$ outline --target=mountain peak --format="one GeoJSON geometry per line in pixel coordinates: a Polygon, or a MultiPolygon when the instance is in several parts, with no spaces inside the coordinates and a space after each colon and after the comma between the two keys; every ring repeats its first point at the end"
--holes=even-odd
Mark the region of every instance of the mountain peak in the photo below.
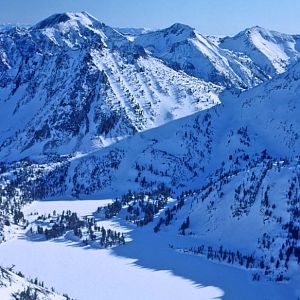
{"type": "Polygon", "coordinates": [[[236,37],[243,36],[245,35],[249,37],[257,34],[261,35],[263,37],[274,37],[285,38],[285,39],[289,37],[289,35],[287,34],[272,30],[256,25],[257,26],[254,26],[247,28],[236,35],[236,37]]]}
{"type": "Polygon", "coordinates": [[[272,77],[286,71],[289,64],[299,59],[299,53],[297,37],[271,30],[258,26],[254,26],[244,30],[232,37],[225,37],[220,44],[221,47],[233,51],[246,54],[251,59],[259,66],[262,71],[272,77]]]}
{"type": "Polygon", "coordinates": [[[176,23],[166,29],[165,30],[172,34],[177,35],[177,36],[180,35],[184,34],[184,35],[188,34],[189,35],[193,33],[195,29],[191,27],[188,25],[180,23],[176,23]]]}
{"type": "Polygon", "coordinates": [[[266,29],[258,25],[255,25],[251,27],[245,29],[247,32],[247,30],[250,31],[255,31],[260,30],[258,31],[262,30],[266,30],[266,29]]]}
{"type": "Polygon", "coordinates": [[[257,25],[255,26],[253,26],[244,30],[243,33],[247,35],[248,36],[252,35],[257,33],[265,36],[266,35],[270,35],[272,32],[267,29],[257,25]]]}
{"type": "Polygon", "coordinates": [[[63,23],[70,23],[68,22],[75,23],[80,23],[85,26],[89,26],[93,24],[93,23],[98,20],[86,12],[67,12],[65,13],[60,13],[54,14],[47,18],[36,24],[35,28],[38,29],[42,29],[56,26],[57,25],[63,23]]]}

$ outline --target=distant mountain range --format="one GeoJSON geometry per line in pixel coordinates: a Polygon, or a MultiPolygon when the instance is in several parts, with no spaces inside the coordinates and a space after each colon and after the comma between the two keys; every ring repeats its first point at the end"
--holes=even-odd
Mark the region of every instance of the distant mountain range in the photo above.
{"type": "Polygon", "coordinates": [[[97,20],[86,13],[66,13],[52,16],[29,28],[11,28],[1,33],[0,40],[1,53],[0,62],[1,77],[0,81],[1,103],[2,109],[0,113],[0,157],[13,159],[35,154],[50,153],[67,154],[79,151],[88,152],[107,145],[140,131],[158,126],[219,103],[219,93],[226,88],[234,92],[251,88],[268,80],[287,69],[288,65],[296,61],[299,54],[299,37],[286,35],[256,27],[244,31],[232,38],[223,38],[216,43],[197,32],[187,25],[175,24],[167,29],[139,34],[132,42],[121,33],[97,20]]]}

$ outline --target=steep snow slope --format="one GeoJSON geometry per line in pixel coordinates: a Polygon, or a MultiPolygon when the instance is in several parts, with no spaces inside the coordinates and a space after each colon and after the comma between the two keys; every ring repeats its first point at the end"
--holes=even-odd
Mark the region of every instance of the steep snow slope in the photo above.
{"type": "MultiPolygon", "coordinates": [[[[275,79],[237,96],[229,94],[223,96],[221,104],[210,109],[139,134],[86,156],[70,160],[66,159],[56,164],[52,171],[45,171],[45,164],[30,163],[26,169],[30,173],[41,172],[41,177],[35,182],[39,197],[68,196],[84,198],[92,196],[119,195],[130,190],[150,191],[156,189],[163,184],[170,187],[177,195],[180,191],[195,190],[191,198],[186,198],[189,205],[178,215],[174,227],[178,229],[188,215],[195,222],[190,231],[198,237],[190,245],[201,245],[218,247],[222,245],[232,251],[238,250],[246,255],[254,253],[256,258],[254,268],[258,267],[262,259],[268,268],[265,274],[282,281],[286,276],[292,276],[293,271],[287,272],[285,265],[280,262],[280,268],[275,267],[281,246],[292,247],[299,223],[298,216],[299,195],[297,190],[299,173],[299,153],[300,145],[299,136],[300,124],[299,120],[300,68],[298,62],[286,73],[279,76],[275,79]],[[253,232],[245,238],[246,228],[253,226],[253,232]],[[230,233],[237,225],[239,229],[233,239],[230,233]],[[266,244],[269,239],[271,244],[267,248],[266,244]],[[272,244],[273,239],[278,242],[272,244]],[[274,261],[270,262],[273,255],[274,261]]],[[[293,270],[295,262],[294,257],[287,266],[293,270]]],[[[22,175],[22,169],[18,171],[22,175]]]]}
{"type": "MultiPolygon", "coordinates": [[[[59,196],[66,195],[80,198],[103,195],[119,195],[129,190],[152,191],[165,184],[178,194],[181,190],[185,191],[179,199],[183,199],[184,203],[183,207],[173,209],[171,205],[159,213],[152,226],[159,224],[157,234],[184,234],[184,238],[170,240],[170,247],[175,251],[203,257],[224,264],[239,268],[252,270],[253,280],[262,280],[266,278],[277,281],[291,280],[292,292],[298,298],[300,252],[299,251],[299,182],[300,170],[299,163],[300,145],[299,136],[300,124],[299,120],[300,64],[296,63],[287,72],[260,86],[235,97],[230,94],[224,95],[221,104],[210,109],[134,136],[87,156],[72,160],[69,164],[66,179],[61,185],[60,194],[49,188],[50,182],[60,172],[49,174],[37,184],[48,187],[47,196],[59,196]],[[189,224],[184,230],[182,228],[188,217],[189,224]]],[[[41,166],[32,165],[33,171],[41,166]]]]}
{"type": "Polygon", "coordinates": [[[134,40],[135,44],[143,46],[153,55],[165,61],[173,67],[185,71],[186,73],[199,78],[229,87],[234,87],[240,89],[245,89],[250,88],[268,79],[268,73],[263,72],[250,58],[242,54],[238,54],[228,50],[220,48],[215,41],[198,33],[192,28],[187,25],[177,23],[168,28],[140,35],[134,40]]]}
{"type": "Polygon", "coordinates": [[[76,151],[90,151],[145,129],[155,127],[170,121],[209,107],[219,102],[218,95],[220,88],[169,68],[160,61],[146,54],[143,48],[133,44],[117,31],[101,23],[86,13],[66,13],[52,16],[28,29],[15,28],[0,34],[0,103],[1,107],[0,118],[0,150],[2,158],[15,159],[29,155],[46,153],[67,154],[76,151]]]}
{"type": "MultiPolygon", "coordinates": [[[[149,34],[157,42],[154,46],[144,45],[148,51],[86,14],[56,14],[29,29],[13,29],[0,36],[3,49],[1,53],[1,116],[0,211],[0,227],[10,222],[18,223],[20,207],[30,199],[117,197],[129,191],[147,193],[164,191],[169,187],[173,196],[178,196],[178,202],[166,202],[147,225],[145,231],[134,230],[132,235],[145,241],[138,246],[115,252],[135,259],[138,255],[144,263],[140,266],[163,267],[152,257],[157,245],[160,252],[177,259],[183,252],[191,256],[188,272],[181,264],[174,266],[180,275],[201,282],[197,271],[192,268],[200,255],[199,268],[204,265],[210,270],[226,270],[229,265],[240,269],[251,269],[254,281],[265,278],[279,281],[290,279],[287,293],[299,297],[299,212],[300,106],[300,64],[296,56],[284,65],[294,61],[283,74],[270,73],[274,78],[248,91],[233,95],[229,90],[218,97],[221,88],[172,69],[171,50],[182,46],[187,47],[186,57],[196,49],[194,45],[209,47],[215,53],[221,53],[217,41],[203,38],[188,27],[178,24],[170,29],[149,34]],[[150,235],[158,244],[152,243],[151,257],[141,251],[150,235]],[[203,262],[203,257],[219,263],[215,268],[203,262]],[[16,162],[7,162],[8,159],[26,158],[16,162]],[[166,254],[167,240],[170,248],[166,254]]],[[[28,262],[8,250],[14,249],[18,252],[16,245],[32,248],[28,243],[18,239],[2,249],[7,256],[28,267],[28,262]]],[[[130,206],[126,203],[116,217],[120,222],[135,226],[125,215],[130,206]]],[[[224,77],[225,71],[219,80],[223,85],[238,86],[235,75],[224,77]]],[[[256,69],[255,63],[247,56],[224,50],[230,57],[245,58],[256,69]]],[[[69,253],[64,244],[58,243],[53,253],[69,253]]],[[[140,196],[130,193],[124,198],[133,196],[131,204],[136,208],[140,196]]],[[[48,248],[48,244],[34,249],[33,254],[48,248]]],[[[260,298],[273,298],[267,293],[260,298]]],[[[271,290],[279,300],[282,296],[271,290]]],[[[170,266],[174,263],[170,259],[166,265],[170,266]]],[[[210,279],[217,277],[214,271],[210,279]]],[[[119,262],[113,258],[115,265],[119,262]]]]}
{"type": "Polygon", "coordinates": [[[299,135],[300,126],[298,117],[300,112],[298,97],[300,93],[299,83],[300,77],[299,62],[286,73],[271,81],[238,96],[224,95],[221,104],[210,109],[135,136],[98,152],[71,161],[66,185],[70,194],[70,186],[67,182],[72,182],[71,189],[73,194],[89,194],[107,189],[116,188],[116,194],[121,188],[123,192],[134,186],[144,189],[150,189],[163,182],[174,188],[190,188],[204,184],[206,179],[218,169],[223,168],[228,169],[233,168],[237,169],[257,164],[261,157],[269,155],[276,159],[287,157],[296,157],[299,153],[300,146],[299,135]],[[86,174],[94,174],[87,178],[86,174]]]}
{"type": "Polygon", "coordinates": [[[0,267],[0,298],[4,300],[23,299],[49,300],[65,300],[70,298],[56,294],[39,285],[32,283],[28,281],[22,276],[17,275],[10,271],[0,267]]]}
{"type": "Polygon", "coordinates": [[[297,189],[299,185],[300,166],[299,161],[281,161],[267,160],[255,166],[241,170],[235,170],[230,173],[222,170],[217,176],[212,176],[210,181],[205,187],[187,194],[183,197],[185,204],[182,209],[172,214],[172,221],[165,227],[165,221],[160,222],[159,230],[175,232],[188,236],[183,244],[173,243],[176,249],[196,255],[200,255],[219,262],[251,270],[262,278],[280,281],[289,279],[299,285],[299,267],[300,257],[298,239],[299,241],[299,193],[297,189]],[[189,227],[183,230],[182,225],[189,217],[189,227]],[[229,251],[234,253],[235,257],[228,256],[229,251]],[[223,255],[226,250],[228,255],[223,255]],[[235,253],[240,252],[240,257],[235,253]]]}
{"type": "Polygon", "coordinates": [[[221,40],[219,44],[221,48],[243,53],[249,56],[263,71],[271,76],[285,72],[288,66],[289,65],[299,58],[300,47],[299,46],[300,36],[294,36],[272,31],[256,26],[255,27],[249,28],[232,37],[227,37],[221,40]]]}
{"type": "Polygon", "coordinates": [[[144,132],[105,148],[86,155],[71,158],[64,156],[53,161],[50,157],[35,161],[26,161],[16,164],[4,165],[1,177],[2,186],[8,186],[10,181],[12,186],[19,185],[24,178],[24,171],[39,175],[27,176],[28,180],[22,185],[22,190],[28,183],[27,192],[32,195],[32,184],[37,180],[34,191],[37,197],[65,195],[79,197],[86,195],[108,193],[112,195],[125,192],[129,189],[153,189],[160,183],[164,183],[175,189],[186,189],[198,187],[206,183],[207,178],[220,169],[242,169],[248,166],[252,167],[269,155],[276,160],[287,157],[293,158],[299,155],[299,93],[300,68],[298,62],[286,73],[260,86],[236,96],[229,93],[222,96],[222,103],[207,110],[144,132]]]}
{"type": "MultiPolygon", "coordinates": [[[[29,156],[44,154],[65,154],[94,151],[140,131],[156,127],[171,121],[210,107],[220,102],[218,96],[222,88],[187,75],[188,74],[229,87],[248,88],[263,82],[274,75],[266,65],[261,63],[261,56],[252,55],[255,51],[244,49],[225,49],[229,44],[229,37],[218,42],[199,34],[187,25],[175,24],[169,28],[140,35],[134,42],[130,42],[124,35],[98,21],[86,13],[66,13],[52,16],[30,28],[12,28],[0,34],[0,92],[1,96],[0,129],[0,157],[4,159],[15,160],[29,156]]],[[[277,34],[276,39],[272,37],[272,44],[261,41],[259,45],[265,44],[264,53],[279,53],[279,48],[292,59],[285,60],[285,65],[296,59],[299,46],[296,38],[277,34]]],[[[253,34],[254,40],[258,40],[258,34],[253,34]]]]}

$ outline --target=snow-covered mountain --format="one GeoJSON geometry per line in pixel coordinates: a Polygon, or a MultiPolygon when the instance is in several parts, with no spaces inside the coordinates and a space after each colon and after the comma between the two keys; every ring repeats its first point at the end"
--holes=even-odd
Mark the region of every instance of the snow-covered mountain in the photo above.
{"type": "Polygon", "coordinates": [[[283,34],[275,31],[271,31],[258,26],[249,28],[232,37],[227,37],[222,39],[219,44],[221,48],[243,53],[250,57],[265,73],[271,76],[285,72],[288,66],[299,59],[300,55],[300,36],[283,34]]]}
{"type": "Polygon", "coordinates": [[[135,45],[117,31],[101,23],[86,13],[66,13],[52,16],[28,29],[15,28],[0,34],[1,59],[0,64],[0,91],[1,95],[0,130],[0,147],[1,157],[16,159],[31,154],[51,153],[66,154],[77,151],[90,151],[142,130],[154,127],[209,107],[219,102],[218,97],[221,88],[213,84],[202,81],[171,69],[160,61],[146,54],[143,48],[135,45]]]}
{"type": "Polygon", "coordinates": [[[219,47],[214,40],[199,33],[189,26],[177,23],[166,29],[161,30],[140,35],[134,40],[135,44],[144,46],[150,53],[166,62],[174,68],[182,70],[193,76],[228,87],[234,87],[240,89],[247,89],[259,84],[268,79],[268,74],[259,68],[250,58],[243,54],[227,50],[219,47]]]}
{"type": "MultiPolygon", "coordinates": [[[[174,196],[182,194],[177,203],[185,202],[182,208],[170,205],[159,214],[153,226],[159,234],[183,234],[187,236],[179,241],[175,239],[171,246],[177,251],[195,255],[206,256],[210,259],[252,270],[254,281],[265,276],[273,280],[280,281],[296,277],[300,255],[297,241],[299,237],[299,182],[300,170],[299,151],[300,147],[299,130],[300,63],[291,66],[287,73],[278,76],[274,79],[240,95],[224,94],[221,99],[222,103],[212,108],[134,136],[86,156],[57,164],[55,170],[44,172],[45,177],[37,181],[37,191],[46,193],[46,197],[77,197],[81,199],[87,197],[105,197],[109,195],[120,195],[129,190],[145,193],[159,189],[163,186],[171,188],[174,196]],[[190,225],[184,225],[188,216],[190,225]]],[[[44,169],[46,165],[30,164],[33,174],[44,169]]],[[[120,212],[120,219],[125,216],[120,212]]]]}
{"type": "Polygon", "coordinates": [[[202,35],[189,26],[182,24],[175,24],[168,28],[140,35],[135,39],[135,43],[144,47],[154,55],[162,59],[175,68],[180,69],[191,75],[222,85],[244,89],[250,88],[257,85],[279,73],[286,71],[287,67],[299,58],[300,45],[299,36],[289,35],[267,30],[258,26],[247,29],[232,37],[219,38],[206,36],[202,35]]]}
{"type": "MultiPolygon", "coordinates": [[[[285,289],[298,297],[300,252],[299,242],[300,214],[299,186],[300,182],[300,105],[300,66],[298,37],[285,35],[255,27],[235,36],[217,39],[203,36],[187,25],[177,24],[163,30],[140,34],[133,39],[102,23],[86,13],[66,13],[52,16],[28,29],[13,28],[0,34],[0,225],[1,241],[14,226],[21,226],[26,238],[27,225],[21,206],[34,199],[118,199],[92,213],[94,226],[115,217],[118,227],[131,226],[126,232],[133,237],[133,246],[116,252],[128,255],[129,249],[144,256],[138,243],[150,237],[154,256],[155,246],[166,255],[167,250],[197,256],[242,269],[250,269],[255,281],[264,278],[273,281],[291,280],[285,289]],[[141,238],[136,245],[134,238],[141,238]]],[[[85,214],[83,219],[86,241],[80,240],[86,247],[94,241],[90,230],[92,222],[85,214]]],[[[44,224],[47,231],[58,218],[55,212],[51,217],[40,216],[30,224],[44,224]]],[[[145,257],[146,264],[155,265],[153,257],[145,257]]],[[[25,216],[30,220],[36,217],[32,213],[25,216]]]]}
{"type": "MultiPolygon", "coordinates": [[[[131,193],[151,193],[171,187],[171,196],[179,198],[161,209],[153,220],[144,224],[153,228],[158,235],[166,236],[170,248],[180,253],[205,257],[219,263],[250,270],[254,280],[265,278],[276,281],[290,280],[293,287],[298,285],[299,248],[298,244],[300,219],[299,214],[299,181],[300,171],[299,156],[300,142],[299,138],[300,124],[299,120],[300,66],[299,61],[285,73],[259,86],[239,95],[233,95],[229,92],[222,95],[220,104],[206,110],[149,130],[142,132],[82,157],[39,161],[23,161],[4,166],[1,173],[2,195],[4,202],[8,198],[4,191],[11,192],[15,199],[19,199],[23,192],[27,193],[27,197],[48,198],[102,198],[128,195],[122,199],[133,197],[132,206],[137,205],[140,195],[131,193]]],[[[124,221],[141,218],[141,213],[137,216],[133,213],[125,218],[130,211],[126,202],[122,211],[116,213],[116,217],[124,221]]],[[[140,205],[142,211],[144,206],[140,205]]]]}
{"type": "Polygon", "coordinates": [[[221,168],[230,169],[238,169],[245,165],[256,164],[262,154],[269,155],[275,159],[294,158],[298,156],[300,147],[299,134],[300,126],[298,118],[300,111],[298,99],[300,95],[299,83],[300,77],[299,62],[286,73],[279,76],[275,79],[241,94],[235,96],[230,93],[224,94],[221,98],[222,103],[209,109],[123,140],[118,143],[71,161],[65,187],[67,193],[82,196],[86,194],[97,193],[114,189],[116,194],[131,189],[145,189],[163,183],[170,185],[177,189],[188,189],[198,187],[206,182],[207,178],[221,168]],[[91,172],[96,176],[90,177],[91,172]],[[72,182],[71,189],[68,182],[72,182]]]}
{"type": "MultiPolygon", "coordinates": [[[[0,91],[1,95],[0,130],[0,157],[13,160],[35,154],[70,154],[78,151],[87,153],[141,131],[159,126],[168,122],[207,108],[219,103],[219,95],[224,87],[246,89],[259,84],[274,76],[274,72],[261,61],[257,48],[237,49],[242,43],[239,38],[225,38],[217,42],[198,33],[187,25],[175,24],[167,29],[141,34],[133,42],[121,33],[97,20],[86,13],[65,13],[52,16],[29,28],[12,28],[0,33],[0,91]]],[[[259,45],[264,44],[264,53],[274,53],[274,44],[279,49],[286,45],[285,53],[291,57],[284,65],[297,59],[298,41],[295,37],[277,34],[277,38],[267,44],[261,41],[259,45]]]]}
{"type": "Polygon", "coordinates": [[[3,168],[3,183],[13,172],[19,182],[24,176],[24,168],[31,174],[42,174],[34,192],[41,196],[70,196],[81,197],[85,195],[118,194],[126,192],[128,189],[139,190],[155,188],[161,183],[171,186],[176,190],[185,190],[193,188],[201,188],[215,172],[245,169],[248,165],[252,168],[262,161],[261,156],[269,156],[277,161],[287,158],[293,160],[299,155],[299,104],[298,99],[300,94],[299,85],[300,75],[299,62],[287,72],[266,83],[234,97],[231,93],[224,94],[221,99],[222,103],[204,111],[147,131],[84,156],[69,159],[66,157],[52,162],[45,159],[40,163],[27,162],[3,168]]]}
{"type": "Polygon", "coordinates": [[[142,34],[148,33],[154,31],[154,29],[146,28],[140,28],[122,27],[117,27],[113,29],[115,29],[119,32],[123,34],[129,38],[129,39],[133,40],[138,36],[142,34]]]}

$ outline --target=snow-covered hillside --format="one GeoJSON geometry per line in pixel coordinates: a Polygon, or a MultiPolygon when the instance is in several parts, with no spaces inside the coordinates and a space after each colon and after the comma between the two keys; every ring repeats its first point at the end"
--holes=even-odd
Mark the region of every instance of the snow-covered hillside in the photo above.
{"type": "Polygon", "coordinates": [[[12,29],[0,35],[1,60],[0,65],[0,90],[1,96],[0,129],[1,133],[0,150],[2,158],[16,159],[34,154],[50,153],[67,154],[77,151],[91,151],[139,131],[158,126],[171,120],[179,118],[219,103],[218,95],[222,88],[171,69],[158,60],[147,55],[142,47],[135,46],[121,34],[85,13],[67,13],[53,16],[28,29],[12,29]]]}
{"type": "Polygon", "coordinates": [[[233,37],[219,38],[205,37],[187,25],[176,24],[166,29],[138,34],[132,38],[100,22],[86,13],[65,13],[52,16],[29,28],[12,28],[0,33],[0,239],[0,264],[6,267],[14,263],[31,276],[35,272],[60,289],[84,299],[83,286],[89,286],[89,299],[96,299],[101,291],[110,299],[124,298],[133,299],[136,278],[145,276],[146,280],[139,280],[138,294],[145,300],[170,295],[172,299],[182,299],[182,294],[194,299],[254,299],[299,299],[300,229],[300,199],[300,80],[299,37],[286,35],[256,27],[246,30],[233,37]],[[164,279],[167,285],[151,294],[146,293],[148,284],[159,286],[164,279]],[[38,254],[45,251],[52,257],[62,256],[52,265],[38,254]],[[27,261],[18,249],[24,249],[39,259],[34,262],[27,261]],[[122,288],[112,295],[113,278],[118,279],[122,288]],[[66,267],[68,276],[64,280],[54,277],[55,272],[63,272],[66,267]],[[86,272],[85,278],[75,286],[69,279],[77,280],[86,272]],[[79,257],[81,264],[74,266],[74,257],[79,257]],[[95,271],[87,272],[91,264],[96,265],[95,271]],[[98,285],[98,270],[104,286],[98,285]],[[170,269],[170,273],[153,272],[170,269]],[[45,200],[25,206],[34,200],[45,200]],[[109,269],[109,277],[101,273],[109,269]],[[203,285],[202,289],[195,288],[194,284],[203,285]],[[243,288],[236,289],[235,283],[243,288]]]}
{"type": "Polygon", "coordinates": [[[221,40],[219,44],[221,48],[243,53],[247,55],[267,74],[271,76],[285,72],[288,66],[299,59],[300,55],[300,36],[294,36],[268,30],[258,26],[249,28],[232,37],[227,37],[221,40]]]}
{"type": "Polygon", "coordinates": [[[241,89],[247,89],[259,84],[268,79],[268,74],[258,67],[250,58],[243,54],[227,50],[219,47],[215,41],[208,37],[202,35],[189,26],[177,23],[166,29],[160,30],[140,35],[134,40],[135,44],[144,46],[150,53],[164,61],[174,68],[182,70],[191,75],[218,84],[241,89]]]}
{"type": "Polygon", "coordinates": [[[94,152],[88,155],[70,159],[66,158],[52,164],[55,171],[45,167],[45,163],[40,164],[29,164],[32,172],[45,170],[47,175],[44,183],[49,187],[43,191],[50,191],[49,179],[64,176],[59,189],[56,180],[54,186],[63,196],[70,195],[80,196],[100,193],[115,190],[115,193],[124,192],[130,188],[144,189],[153,188],[160,183],[164,183],[177,189],[188,189],[192,187],[198,187],[205,183],[208,177],[218,170],[240,169],[257,164],[263,156],[270,156],[275,159],[292,159],[299,155],[299,107],[298,98],[300,94],[299,84],[300,76],[299,63],[293,66],[288,72],[279,76],[275,79],[234,97],[231,93],[224,94],[221,99],[222,103],[212,108],[136,135],[120,142],[94,152]]]}
{"type": "MultiPolygon", "coordinates": [[[[163,231],[180,234],[188,216],[190,225],[183,229],[187,237],[181,242],[172,244],[174,251],[185,252],[194,255],[207,256],[220,262],[224,252],[231,253],[230,264],[251,270],[254,281],[264,277],[279,281],[297,278],[298,259],[299,197],[299,126],[299,85],[300,75],[299,62],[291,67],[289,71],[262,85],[235,96],[230,93],[224,93],[221,99],[222,103],[209,109],[133,136],[87,155],[75,158],[62,158],[55,162],[42,162],[25,161],[7,166],[2,175],[3,185],[8,192],[15,185],[32,196],[50,198],[74,197],[79,198],[115,196],[131,191],[149,192],[168,187],[174,196],[182,194],[179,199],[184,199],[185,204],[182,209],[168,212],[164,209],[158,217],[162,220],[146,226],[157,227],[158,235],[163,231]],[[27,184],[23,185],[25,174],[29,174],[27,184]],[[35,174],[39,174],[38,179],[34,179],[35,174]],[[222,254],[218,252],[222,245],[222,254]],[[247,228],[252,228],[250,234],[247,228]]],[[[8,196],[2,193],[4,199],[8,196]]]]}
{"type": "MultiPolygon", "coordinates": [[[[261,54],[270,62],[279,61],[269,55],[279,55],[278,49],[282,49],[280,59],[285,61],[285,69],[289,63],[297,58],[299,46],[296,37],[269,32],[268,39],[273,41],[267,43],[260,39],[255,49],[251,47],[237,48],[242,44],[242,33],[235,37],[222,39],[218,42],[202,35],[187,25],[175,24],[167,29],[141,34],[132,42],[120,32],[100,22],[86,13],[65,13],[52,16],[29,28],[11,28],[0,34],[0,103],[2,108],[0,114],[0,157],[11,160],[15,160],[34,155],[47,154],[73,154],[78,151],[88,153],[144,130],[159,126],[175,119],[181,118],[219,103],[219,96],[224,87],[243,90],[250,88],[270,79],[275,73],[262,62],[261,54]]],[[[258,40],[258,34],[253,34],[252,40],[258,40]]],[[[249,32],[264,32],[266,31],[253,29],[249,32]]]]}
{"type": "Polygon", "coordinates": [[[43,283],[39,283],[37,279],[30,282],[25,279],[23,273],[16,274],[10,271],[0,267],[0,298],[4,300],[24,299],[47,300],[66,300],[71,299],[67,296],[63,296],[59,295],[54,292],[47,289],[43,287],[43,283]]]}
{"type": "MultiPolygon", "coordinates": [[[[107,200],[90,200],[68,201],[60,200],[56,201],[38,201],[26,206],[23,210],[25,217],[30,222],[28,228],[19,230],[18,237],[0,245],[0,263],[7,265],[16,264],[15,268],[33,277],[37,274],[48,286],[54,286],[59,292],[64,291],[76,299],[98,300],[99,296],[113,300],[120,299],[170,299],[179,300],[187,297],[192,300],[205,299],[241,299],[249,300],[256,299],[263,300],[270,298],[274,300],[293,299],[294,293],[294,283],[288,282],[282,284],[266,281],[255,282],[251,280],[251,273],[244,268],[240,268],[226,263],[220,264],[197,255],[186,252],[187,256],[174,246],[183,248],[187,244],[185,236],[179,235],[176,230],[166,230],[162,227],[159,233],[153,232],[153,227],[159,219],[159,215],[154,216],[154,220],[145,226],[135,226],[133,220],[127,222],[123,216],[130,214],[127,208],[122,209],[118,216],[100,221],[97,225],[110,226],[115,229],[125,231],[130,240],[125,245],[105,249],[91,245],[90,239],[87,243],[78,239],[70,240],[68,233],[63,236],[50,240],[34,239],[29,235],[31,222],[39,222],[55,211],[56,216],[69,211],[75,212],[80,216],[88,219],[94,216],[98,217],[97,208],[107,204],[107,200]]],[[[175,199],[168,202],[170,208],[176,203],[175,199]]]]}

